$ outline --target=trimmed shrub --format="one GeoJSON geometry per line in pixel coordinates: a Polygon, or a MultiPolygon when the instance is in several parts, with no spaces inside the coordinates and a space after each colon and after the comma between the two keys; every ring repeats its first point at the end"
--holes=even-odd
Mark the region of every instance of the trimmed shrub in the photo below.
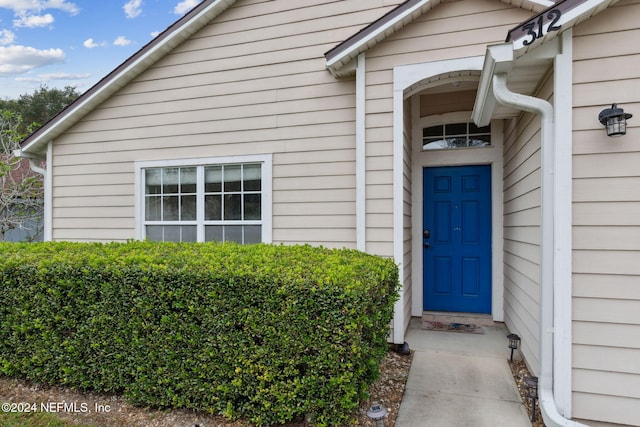
{"type": "Polygon", "coordinates": [[[378,366],[387,349],[387,336],[398,289],[398,271],[393,261],[355,251],[297,246],[214,244],[183,244],[138,242],[102,244],[58,243],[0,244],[0,374],[108,393],[123,393],[132,403],[169,408],[185,408],[247,419],[259,425],[283,423],[304,415],[316,425],[346,425],[378,374],[378,366]]]}

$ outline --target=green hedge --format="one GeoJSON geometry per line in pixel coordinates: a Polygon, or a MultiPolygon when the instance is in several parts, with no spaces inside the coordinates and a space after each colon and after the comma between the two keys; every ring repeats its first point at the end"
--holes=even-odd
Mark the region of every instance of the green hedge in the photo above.
{"type": "Polygon", "coordinates": [[[162,244],[143,242],[92,244],[62,243],[0,244],[0,374],[108,393],[123,393],[132,403],[171,408],[186,408],[250,420],[259,425],[282,423],[304,415],[317,425],[346,425],[378,374],[378,365],[388,347],[386,339],[398,288],[398,270],[391,260],[354,251],[297,246],[214,244],[162,244]]]}

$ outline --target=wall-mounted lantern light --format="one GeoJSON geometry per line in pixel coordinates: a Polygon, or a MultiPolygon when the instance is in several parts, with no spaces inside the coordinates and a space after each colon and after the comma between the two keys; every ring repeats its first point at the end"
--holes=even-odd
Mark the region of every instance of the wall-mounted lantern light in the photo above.
{"type": "Polygon", "coordinates": [[[602,125],[606,126],[607,135],[611,137],[618,137],[626,134],[626,120],[632,117],[632,114],[626,113],[614,103],[611,107],[603,110],[599,113],[598,119],[602,125]]]}
{"type": "Polygon", "coordinates": [[[375,427],[385,427],[385,423],[384,419],[387,414],[387,409],[375,401],[367,412],[367,416],[373,421],[375,427]]]}
{"type": "Polygon", "coordinates": [[[509,334],[507,337],[509,341],[508,347],[509,349],[510,347],[511,351],[510,361],[513,361],[513,356],[514,350],[518,348],[521,340],[519,336],[516,334],[509,334]]]}

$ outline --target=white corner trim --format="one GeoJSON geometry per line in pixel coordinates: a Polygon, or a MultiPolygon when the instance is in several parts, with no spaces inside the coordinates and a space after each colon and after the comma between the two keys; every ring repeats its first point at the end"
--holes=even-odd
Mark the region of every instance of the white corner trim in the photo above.
{"type": "Polygon", "coordinates": [[[44,222],[43,241],[52,241],[53,239],[52,235],[53,225],[52,223],[53,219],[53,140],[47,143],[46,160],[46,170],[44,182],[44,222]]]}
{"type": "Polygon", "coordinates": [[[177,159],[158,160],[150,161],[134,161],[134,167],[135,187],[134,191],[135,229],[135,239],[140,240],[144,239],[143,224],[143,203],[142,199],[143,195],[142,188],[144,184],[144,178],[141,171],[146,168],[159,167],[186,166],[214,165],[221,164],[248,163],[262,163],[262,242],[267,243],[272,243],[273,239],[273,154],[257,154],[255,155],[247,155],[216,157],[177,159]]]}
{"type": "Polygon", "coordinates": [[[363,53],[357,57],[356,80],[356,246],[358,250],[366,252],[366,141],[365,137],[366,133],[366,65],[365,54],[363,53]]]}
{"type": "Polygon", "coordinates": [[[561,52],[555,57],[554,89],[555,110],[555,140],[564,142],[554,144],[555,156],[554,235],[554,346],[554,388],[554,394],[558,411],[566,418],[572,418],[572,274],[572,154],[573,104],[572,91],[573,85],[572,28],[561,34],[561,52]]]}
{"type": "Polygon", "coordinates": [[[403,107],[404,97],[402,89],[397,90],[395,86],[395,76],[394,78],[393,105],[393,119],[394,123],[393,130],[393,238],[393,244],[394,260],[399,269],[400,292],[400,296],[394,307],[394,317],[393,342],[397,344],[403,344],[405,336],[405,313],[404,311],[405,303],[404,262],[403,243],[403,216],[404,212],[403,189],[403,184],[404,180],[403,173],[404,161],[403,163],[404,135],[404,114],[403,107]]]}

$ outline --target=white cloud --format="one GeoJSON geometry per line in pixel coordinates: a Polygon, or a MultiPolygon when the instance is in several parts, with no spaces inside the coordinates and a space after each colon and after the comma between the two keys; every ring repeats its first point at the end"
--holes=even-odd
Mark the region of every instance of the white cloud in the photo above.
{"type": "Polygon", "coordinates": [[[42,4],[42,9],[58,9],[66,12],[72,15],[77,15],[80,11],[77,5],[71,2],[64,0],[47,0],[38,2],[42,4]]]}
{"type": "Polygon", "coordinates": [[[49,13],[42,13],[45,11],[51,9],[64,11],[72,15],[78,14],[80,10],[75,4],[66,0],[0,0],[0,9],[8,9],[13,11],[15,18],[13,22],[14,27],[21,28],[28,28],[45,27],[54,23],[54,17],[49,13]]]}
{"type": "Polygon", "coordinates": [[[73,3],[66,0],[0,0],[0,8],[3,8],[12,10],[16,13],[35,12],[39,13],[43,10],[50,9],[56,9],[61,10],[73,15],[79,13],[80,9],[73,3]]]}
{"type": "Polygon", "coordinates": [[[107,43],[105,42],[100,43],[96,43],[93,38],[89,38],[83,42],[83,46],[86,48],[91,49],[99,47],[103,47],[107,46],[107,43]]]}
{"type": "Polygon", "coordinates": [[[150,36],[153,38],[157,37],[157,36],[162,33],[159,31],[154,31],[150,33],[150,36]]]}
{"type": "Polygon", "coordinates": [[[175,14],[182,15],[184,14],[196,6],[200,3],[200,0],[183,0],[175,6],[174,11],[175,14]]]}
{"type": "Polygon", "coordinates": [[[15,39],[15,35],[12,31],[8,30],[0,30],[0,45],[8,45],[13,43],[15,39]]]}
{"type": "Polygon", "coordinates": [[[29,15],[19,14],[17,20],[16,18],[13,22],[14,27],[24,27],[28,28],[43,27],[50,25],[54,22],[54,18],[51,14],[47,14],[43,15],[29,15]]]}
{"type": "Polygon", "coordinates": [[[116,38],[113,43],[116,46],[127,46],[131,44],[131,40],[129,40],[124,36],[120,36],[116,38]]]}
{"type": "Polygon", "coordinates": [[[26,46],[14,45],[14,46],[0,47],[0,75],[22,74],[34,69],[57,63],[62,63],[65,59],[65,53],[60,49],[53,49],[41,50],[26,46]]]}
{"type": "Polygon", "coordinates": [[[82,80],[91,77],[91,74],[87,73],[51,73],[47,74],[40,74],[35,77],[19,77],[14,80],[24,82],[35,83],[44,82],[54,80],[82,80]]]}
{"type": "Polygon", "coordinates": [[[126,3],[123,7],[126,17],[130,19],[138,17],[142,12],[142,0],[131,0],[126,3]]]}

